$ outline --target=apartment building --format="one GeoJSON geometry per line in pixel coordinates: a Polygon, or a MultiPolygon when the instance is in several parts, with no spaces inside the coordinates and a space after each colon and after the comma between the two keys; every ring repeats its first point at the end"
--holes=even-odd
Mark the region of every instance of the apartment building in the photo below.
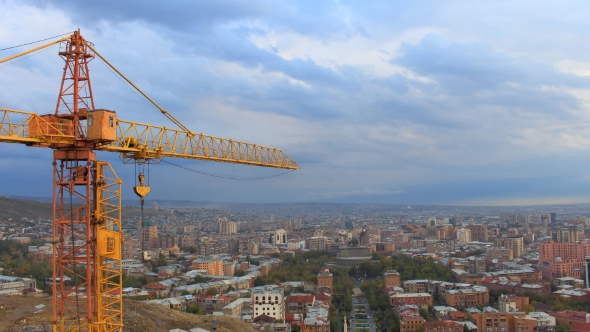
{"type": "Polygon", "coordinates": [[[447,305],[454,307],[469,307],[483,305],[487,305],[489,302],[489,292],[487,288],[482,286],[474,286],[468,289],[455,289],[447,291],[445,297],[447,305]]]}
{"type": "Polygon", "coordinates": [[[266,286],[261,288],[253,289],[251,293],[251,305],[253,312],[253,318],[257,317],[263,314],[274,318],[278,320],[285,320],[285,305],[283,289],[271,286],[266,286]]]}

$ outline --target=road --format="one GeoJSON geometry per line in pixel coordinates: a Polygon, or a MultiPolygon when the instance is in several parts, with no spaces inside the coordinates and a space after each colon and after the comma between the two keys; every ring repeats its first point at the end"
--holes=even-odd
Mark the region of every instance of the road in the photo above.
{"type": "Polygon", "coordinates": [[[361,327],[357,330],[357,320],[361,320],[363,322],[358,324],[368,324],[368,328],[370,332],[375,332],[375,325],[372,311],[370,309],[367,299],[364,297],[353,297],[353,310],[350,314],[350,331],[353,332],[361,331],[365,331],[366,327],[361,327]],[[367,318],[361,317],[355,317],[359,315],[364,316],[365,313],[367,318]]]}

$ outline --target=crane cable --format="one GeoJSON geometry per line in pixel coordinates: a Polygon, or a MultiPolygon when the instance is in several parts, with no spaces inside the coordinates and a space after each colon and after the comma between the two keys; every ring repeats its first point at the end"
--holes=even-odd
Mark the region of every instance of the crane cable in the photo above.
{"type": "Polygon", "coordinates": [[[19,45],[8,47],[0,49],[0,51],[3,51],[20,47],[37,43],[64,36],[70,34],[75,33],[73,32],[70,32],[47,38],[31,42],[19,45]]]}
{"type": "Polygon", "coordinates": [[[37,51],[36,51],[32,53],[27,56],[18,58],[19,59],[14,59],[14,61],[10,60],[12,62],[8,62],[0,67],[1,68],[3,68],[14,64],[20,61],[30,58],[43,52],[46,52],[56,46],[54,45],[53,45],[37,51]]]}
{"type": "Polygon", "coordinates": [[[242,177],[230,176],[219,174],[202,171],[175,164],[165,160],[161,161],[173,166],[189,171],[208,176],[227,179],[234,180],[262,180],[281,176],[294,171],[295,170],[289,170],[285,172],[273,175],[268,176],[254,177],[242,177]]]}

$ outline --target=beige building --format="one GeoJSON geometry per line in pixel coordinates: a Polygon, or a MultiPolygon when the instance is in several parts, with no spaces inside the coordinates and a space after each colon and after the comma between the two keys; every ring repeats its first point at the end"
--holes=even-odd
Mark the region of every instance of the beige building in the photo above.
{"type": "Polygon", "coordinates": [[[227,262],[223,262],[223,275],[226,276],[233,276],[235,273],[236,268],[236,264],[234,262],[230,261],[225,261],[227,262]]]}
{"type": "Polygon", "coordinates": [[[255,318],[263,314],[274,318],[278,320],[285,320],[285,303],[283,289],[281,288],[270,286],[266,286],[262,288],[256,288],[252,290],[251,297],[252,317],[255,318]]]}
{"type": "Polygon", "coordinates": [[[459,240],[461,242],[468,243],[472,241],[471,233],[471,229],[461,228],[457,230],[457,240],[459,240]]]}
{"type": "Polygon", "coordinates": [[[140,229],[140,233],[141,249],[146,250],[159,249],[158,237],[158,233],[157,226],[153,225],[152,222],[147,221],[147,222],[144,221],[140,229]]]}
{"type": "Polygon", "coordinates": [[[278,229],[273,232],[270,233],[269,239],[269,243],[272,244],[283,244],[287,243],[287,233],[285,229],[278,229]]]}
{"type": "Polygon", "coordinates": [[[395,270],[389,270],[384,273],[385,287],[395,287],[393,286],[401,287],[401,277],[399,273],[395,270]]]}
{"type": "Polygon", "coordinates": [[[237,232],[237,223],[233,222],[229,222],[227,218],[223,217],[224,218],[218,218],[219,230],[219,234],[236,234],[237,232]]]}
{"type": "Polygon", "coordinates": [[[224,275],[223,262],[221,259],[199,258],[192,262],[191,268],[198,270],[208,270],[208,275],[219,276],[224,275]]]}

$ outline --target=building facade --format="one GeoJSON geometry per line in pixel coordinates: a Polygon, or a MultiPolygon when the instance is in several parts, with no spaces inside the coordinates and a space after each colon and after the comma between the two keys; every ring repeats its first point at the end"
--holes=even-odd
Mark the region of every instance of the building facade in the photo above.
{"type": "Polygon", "coordinates": [[[202,258],[198,258],[192,262],[192,268],[198,270],[206,270],[208,273],[208,275],[217,276],[224,276],[223,261],[220,259],[202,258]]]}
{"type": "Polygon", "coordinates": [[[487,288],[482,286],[474,286],[469,289],[455,289],[447,291],[445,297],[447,305],[454,307],[461,307],[463,308],[490,304],[489,303],[489,292],[487,288]]]}
{"type": "Polygon", "coordinates": [[[578,279],[582,278],[582,272],[584,271],[585,257],[590,255],[590,244],[584,241],[576,243],[558,242],[549,241],[539,245],[539,268],[542,272],[544,279],[551,280],[562,277],[572,277],[578,279]]]}
{"type": "Polygon", "coordinates": [[[401,277],[399,273],[395,270],[389,270],[384,273],[385,287],[387,287],[385,288],[397,286],[395,287],[401,287],[401,277]]]}
{"type": "Polygon", "coordinates": [[[271,286],[252,290],[251,297],[252,317],[254,318],[262,315],[266,315],[272,317],[277,320],[285,320],[285,305],[283,289],[271,286]]]}
{"type": "Polygon", "coordinates": [[[333,287],[333,276],[330,272],[329,269],[325,269],[319,273],[317,277],[317,281],[318,287],[329,287],[332,291],[333,287]]]}

